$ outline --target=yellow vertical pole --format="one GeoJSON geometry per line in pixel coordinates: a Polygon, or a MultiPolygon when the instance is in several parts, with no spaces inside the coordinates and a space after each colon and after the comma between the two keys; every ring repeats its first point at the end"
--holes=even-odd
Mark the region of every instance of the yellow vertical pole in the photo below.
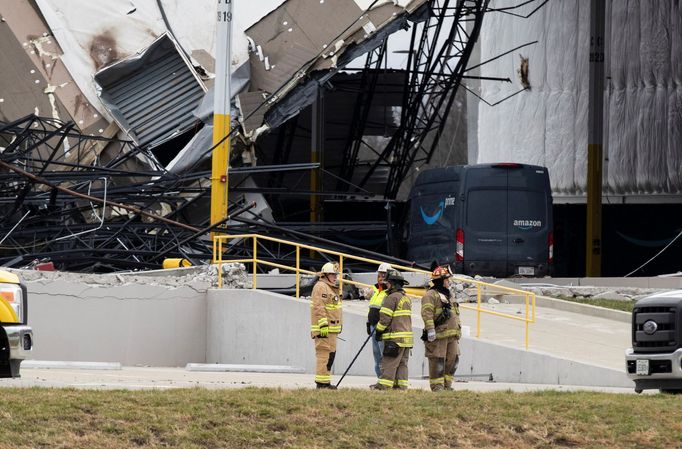
{"type": "Polygon", "coordinates": [[[219,288],[222,288],[222,239],[218,240],[218,284],[219,288]]]}
{"type": "Polygon", "coordinates": [[[297,243],[296,248],[296,298],[300,298],[300,247],[297,243]]]}
{"type": "Polygon", "coordinates": [[[257,288],[257,236],[253,234],[253,271],[252,288],[255,289],[257,288]]]}
{"type": "Polygon", "coordinates": [[[340,255],[339,270],[339,294],[342,298],[343,294],[343,255],[340,255]]]}
{"type": "Polygon", "coordinates": [[[602,218],[603,148],[603,127],[606,49],[605,16],[605,0],[593,0],[590,4],[590,27],[588,111],[587,197],[586,250],[586,276],[591,277],[601,276],[602,264],[602,218]]]}
{"type": "Polygon", "coordinates": [[[230,142],[229,136],[230,130],[230,103],[231,99],[230,82],[232,11],[232,0],[218,0],[217,9],[216,64],[216,74],[214,86],[213,148],[212,159],[211,194],[211,204],[210,223],[214,224],[227,218],[228,204],[228,173],[230,142]]]}
{"type": "Polygon", "coordinates": [[[528,349],[529,335],[529,299],[528,295],[525,295],[525,347],[526,351],[528,349]]]}
{"type": "Polygon", "coordinates": [[[588,145],[588,168],[587,191],[587,222],[586,245],[586,276],[591,277],[601,277],[602,243],[601,245],[602,222],[602,203],[601,199],[602,189],[602,162],[603,154],[601,145],[588,145]]]}
{"type": "Polygon", "coordinates": [[[480,330],[481,308],[481,293],[480,284],[477,284],[477,324],[476,337],[479,338],[480,336],[480,330]]]}

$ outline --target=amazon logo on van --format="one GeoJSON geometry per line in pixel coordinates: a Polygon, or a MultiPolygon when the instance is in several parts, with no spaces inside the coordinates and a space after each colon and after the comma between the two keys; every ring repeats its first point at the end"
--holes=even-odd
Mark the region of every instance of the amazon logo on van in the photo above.
{"type": "Polygon", "coordinates": [[[513,226],[517,227],[522,230],[528,230],[534,228],[542,228],[542,221],[540,220],[514,220],[513,225],[513,226]]]}
{"type": "Polygon", "coordinates": [[[423,208],[420,206],[420,210],[422,218],[427,225],[432,225],[436,223],[440,218],[444,212],[445,202],[441,201],[439,204],[438,210],[435,214],[431,215],[426,214],[423,208]]]}
{"type": "Polygon", "coordinates": [[[455,205],[455,197],[448,197],[443,201],[439,201],[437,211],[431,215],[426,213],[422,206],[419,208],[421,216],[424,222],[428,225],[432,225],[436,223],[442,217],[444,212],[446,208],[455,205]]]}

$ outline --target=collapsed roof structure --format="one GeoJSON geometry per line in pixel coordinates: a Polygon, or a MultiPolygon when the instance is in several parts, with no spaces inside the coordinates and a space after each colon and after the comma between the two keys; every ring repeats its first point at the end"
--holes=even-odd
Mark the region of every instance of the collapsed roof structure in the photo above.
{"type": "MultiPolygon", "coordinates": [[[[185,257],[197,262],[210,258],[208,199],[210,188],[208,167],[212,149],[212,81],[215,62],[214,0],[159,0],[152,2],[113,0],[105,5],[79,0],[7,0],[0,5],[0,199],[6,206],[0,225],[0,264],[20,267],[36,259],[54,259],[63,269],[99,271],[157,267],[165,256],[185,257]]],[[[266,229],[298,240],[318,226],[339,236],[339,231],[375,232],[383,241],[373,247],[388,253],[385,234],[390,226],[390,206],[411,170],[429,162],[434,155],[475,44],[489,0],[346,0],[342,1],[270,0],[248,4],[235,2],[232,84],[237,87],[233,105],[234,129],[230,174],[231,231],[266,229]],[[372,217],[351,223],[333,204],[357,199],[378,201],[389,210],[388,224],[372,202],[372,217]]]]}

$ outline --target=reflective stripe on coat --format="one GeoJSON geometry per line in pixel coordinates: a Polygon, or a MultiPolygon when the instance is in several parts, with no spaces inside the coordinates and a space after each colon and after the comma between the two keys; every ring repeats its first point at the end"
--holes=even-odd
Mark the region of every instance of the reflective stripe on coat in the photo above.
{"type": "Polygon", "coordinates": [[[380,311],[380,319],[376,328],[378,332],[382,332],[382,340],[386,341],[393,340],[401,347],[409,348],[413,347],[413,336],[411,318],[411,301],[409,297],[405,295],[405,291],[401,289],[399,290],[390,290],[384,299],[380,311]]]}
{"type": "Polygon", "coordinates": [[[422,299],[421,314],[427,331],[435,328],[436,332],[436,339],[441,339],[451,337],[460,338],[461,334],[460,312],[457,302],[434,289],[429,289],[422,299]],[[451,316],[446,322],[436,327],[434,322],[443,311],[443,305],[446,303],[451,304],[451,316]]]}
{"type": "Polygon", "coordinates": [[[320,327],[328,326],[330,333],[340,333],[342,328],[342,302],[337,289],[324,278],[316,283],[313,289],[311,299],[311,337],[314,338],[320,335],[320,327]]]}

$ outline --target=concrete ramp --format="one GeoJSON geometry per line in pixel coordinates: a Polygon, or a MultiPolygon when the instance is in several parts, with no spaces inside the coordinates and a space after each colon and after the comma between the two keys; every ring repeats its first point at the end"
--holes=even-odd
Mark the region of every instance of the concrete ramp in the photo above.
{"type": "MultiPolygon", "coordinates": [[[[566,312],[538,308],[537,316],[538,323],[531,325],[531,348],[539,347],[543,350],[523,350],[523,323],[484,314],[482,323],[485,339],[462,337],[462,356],[457,374],[492,374],[495,381],[546,384],[627,387],[634,386],[624,373],[624,368],[616,367],[616,360],[623,365],[623,348],[618,348],[623,334],[627,335],[629,326],[620,321],[611,335],[611,319],[600,322],[578,316],[568,316],[566,312]],[[612,337],[607,344],[600,343],[609,333],[612,337]],[[600,354],[609,355],[604,361],[600,354]]],[[[214,290],[207,291],[207,363],[264,364],[302,366],[309,374],[314,372],[314,348],[310,333],[309,301],[257,290],[214,290]]],[[[342,374],[367,337],[365,324],[367,307],[367,301],[347,301],[344,305],[344,326],[333,371],[335,377],[342,374]]],[[[423,329],[419,313],[419,301],[415,301],[413,319],[416,344],[409,361],[410,378],[426,376],[428,372],[423,343],[418,339],[423,329]]],[[[348,374],[374,376],[373,363],[369,342],[348,374]]],[[[475,312],[463,311],[463,322],[475,332],[475,312]]],[[[500,304],[499,308],[519,308],[519,306],[500,304]]]]}

